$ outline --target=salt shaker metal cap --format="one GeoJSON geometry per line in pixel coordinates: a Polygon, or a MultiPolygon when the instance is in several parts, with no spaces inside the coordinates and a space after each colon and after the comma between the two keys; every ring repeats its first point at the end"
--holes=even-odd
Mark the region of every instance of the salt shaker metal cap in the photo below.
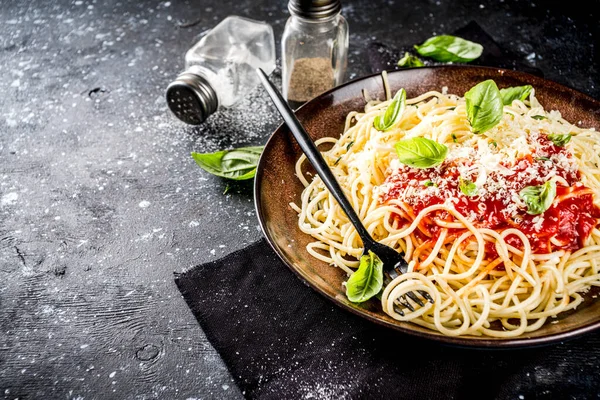
{"type": "Polygon", "coordinates": [[[193,125],[199,125],[210,115],[216,111],[218,107],[218,101],[216,93],[210,84],[206,79],[199,75],[186,71],[178,76],[175,80],[168,85],[166,92],[167,103],[171,111],[181,120],[186,123],[193,125]]]}
{"type": "Polygon", "coordinates": [[[341,11],[341,0],[290,0],[288,3],[288,8],[291,13],[300,17],[310,19],[328,18],[337,14],[341,11]]]}

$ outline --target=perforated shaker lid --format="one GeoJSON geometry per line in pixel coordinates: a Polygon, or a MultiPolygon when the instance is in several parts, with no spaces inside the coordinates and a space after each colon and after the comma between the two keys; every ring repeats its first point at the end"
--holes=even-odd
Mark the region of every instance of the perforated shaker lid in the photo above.
{"type": "Polygon", "coordinates": [[[308,19],[318,19],[327,18],[337,14],[341,11],[341,0],[289,0],[288,8],[291,14],[308,19]]]}
{"type": "Polygon", "coordinates": [[[176,80],[170,83],[166,91],[166,97],[169,108],[179,119],[186,123],[193,125],[198,125],[205,121],[208,116],[215,112],[218,107],[218,101],[217,96],[213,88],[202,76],[186,71],[178,76],[176,80]]]}

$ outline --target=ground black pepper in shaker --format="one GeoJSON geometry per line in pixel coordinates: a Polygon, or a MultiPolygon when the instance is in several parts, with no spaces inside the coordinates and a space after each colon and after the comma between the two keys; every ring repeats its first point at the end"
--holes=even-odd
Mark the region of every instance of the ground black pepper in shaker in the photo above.
{"type": "Polygon", "coordinates": [[[288,7],[291,15],[286,24],[282,38],[282,93],[292,108],[294,108],[343,82],[347,64],[348,40],[348,25],[345,19],[341,14],[341,0],[289,0],[288,7]]]}

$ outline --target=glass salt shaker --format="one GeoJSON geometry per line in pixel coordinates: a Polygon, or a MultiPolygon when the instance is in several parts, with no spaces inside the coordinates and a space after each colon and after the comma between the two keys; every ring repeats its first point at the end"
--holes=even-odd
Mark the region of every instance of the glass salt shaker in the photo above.
{"type": "Polygon", "coordinates": [[[167,103],[172,112],[181,120],[189,124],[196,125],[201,124],[209,116],[219,109],[232,107],[260,82],[255,69],[261,68],[269,75],[275,68],[275,46],[273,30],[269,24],[238,16],[228,16],[212,29],[187,51],[185,57],[185,70],[172,82],[168,86],[166,92],[167,103]]]}
{"type": "Polygon", "coordinates": [[[348,42],[349,33],[347,21],[341,14],[341,0],[289,0],[288,7],[291,15],[288,19],[282,37],[282,93],[292,108],[294,108],[343,82],[347,64],[348,42]]]}

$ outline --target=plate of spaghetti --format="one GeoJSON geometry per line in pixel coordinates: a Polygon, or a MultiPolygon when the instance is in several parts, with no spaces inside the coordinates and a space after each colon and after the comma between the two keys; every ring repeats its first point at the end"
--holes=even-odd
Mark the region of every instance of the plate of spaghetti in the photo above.
{"type": "Polygon", "coordinates": [[[259,223],[268,242],[287,266],[305,283],[338,305],[369,320],[409,334],[457,345],[484,347],[509,347],[544,344],[573,337],[600,327],[600,301],[596,301],[600,277],[600,102],[584,94],[537,76],[511,70],[469,66],[440,66],[385,72],[359,79],[331,90],[300,107],[295,113],[315,142],[368,231],[377,240],[401,252],[409,265],[408,272],[382,284],[380,264],[364,257],[362,243],[351,223],[314,171],[284,124],[268,140],[260,159],[255,180],[255,199],[259,223]],[[419,305],[406,296],[408,292],[428,294],[433,301],[419,305]]]}

